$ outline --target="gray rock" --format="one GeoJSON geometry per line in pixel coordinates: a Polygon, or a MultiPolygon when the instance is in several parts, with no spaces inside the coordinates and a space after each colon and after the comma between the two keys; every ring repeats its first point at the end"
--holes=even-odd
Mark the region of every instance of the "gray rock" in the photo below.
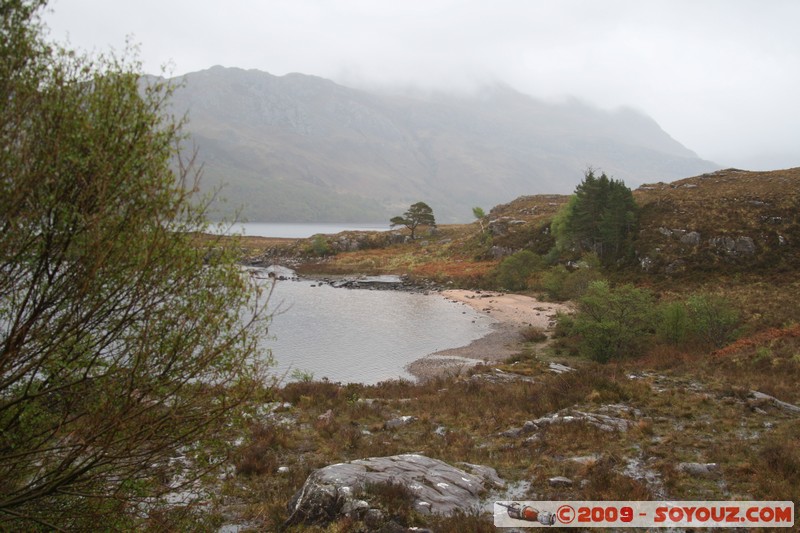
{"type": "Polygon", "coordinates": [[[358,518],[367,513],[370,509],[369,503],[363,500],[359,500],[353,499],[354,500],[349,500],[342,505],[341,514],[347,516],[358,518]]]}
{"type": "Polygon", "coordinates": [[[558,476],[556,477],[549,478],[548,483],[553,487],[567,487],[572,486],[573,482],[572,480],[563,476],[558,476]]]}
{"type": "Polygon", "coordinates": [[[470,375],[470,381],[476,383],[492,383],[497,384],[517,382],[534,382],[534,379],[528,376],[522,376],[522,375],[503,371],[495,368],[493,373],[482,373],[470,375]]]}
{"type": "Polygon", "coordinates": [[[549,363],[549,370],[553,372],[558,374],[562,374],[568,372],[574,371],[574,369],[568,366],[553,362],[549,363]]]}
{"type": "Polygon", "coordinates": [[[686,266],[684,260],[678,259],[668,264],[664,271],[668,274],[673,274],[681,272],[685,270],[686,266]]]}
{"type": "Polygon", "coordinates": [[[695,477],[708,477],[716,475],[719,468],[719,465],[715,463],[706,463],[684,462],[677,465],[676,469],[681,472],[688,474],[695,477]]]}
{"type": "Polygon", "coordinates": [[[501,218],[490,221],[487,227],[492,236],[496,237],[500,237],[504,236],[508,234],[508,219],[501,218]]]}
{"type": "Polygon", "coordinates": [[[505,481],[499,477],[495,469],[487,466],[463,462],[457,464],[469,472],[483,479],[487,484],[497,488],[505,486],[505,481]]]}
{"type": "Polygon", "coordinates": [[[492,246],[490,252],[495,259],[500,259],[513,253],[513,251],[509,248],[498,246],[492,246]]]}
{"type": "Polygon", "coordinates": [[[432,507],[430,503],[425,501],[416,501],[413,506],[414,510],[420,514],[425,515],[432,515],[432,507]]]}
{"type": "Polygon", "coordinates": [[[632,479],[643,483],[646,485],[653,496],[659,499],[666,499],[667,493],[662,481],[659,473],[649,466],[652,460],[648,461],[642,458],[628,458],[622,474],[632,479]]]}
{"type": "Polygon", "coordinates": [[[745,255],[751,255],[755,254],[756,250],[755,244],[752,238],[743,236],[736,238],[735,247],[735,252],[745,255]]]}
{"type": "Polygon", "coordinates": [[[371,458],[331,465],[315,471],[307,479],[303,486],[294,496],[288,506],[289,516],[286,525],[332,521],[342,514],[342,510],[348,501],[359,499],[367,485],[391,483],[403,485],[414,495],[416,507],[424,507],[426,502],[430,507],[430,513],[448,515],[458,511],[467,512],[481,508],[481,495],[491,487],[503,483],[494,470],[488,467],[473,465],[470,473],[440,461],[416,454],[405,454],[396,456],[371,458]]]}
{"type": "Polygon", "coordinates": [[[750,394],[751,397],[756,400],[767,401],[771,403],[776,407],[787,412],[794,414],[800,414],[800,407],[786,402],[781,401],[774,397],[757,391],[751,391],[750,394]]]}
{"type": "Polygon", "coordinates": [[[503,436],[516,437],[542,430],[552,424],[583,422],[594,426],[604,431],[626,431],[633,423],[633,419],[641,416],[640,412],[636,409],[623,404],[607,404],[597,408],[596,412],[586,412],[568,408],[532,421],[527,421],[522,428],[512,428],[499,434],[503,436]],[[632,418],[622,418],[623,415],[632,418]]]}
{"type": "Polygon", "coordinates": [[[680,243],[688,245],[695,246],[699,245],[701,240],[701,235],[697,232],[693,231],[683,235],[680,239],[680,243]]]}
{"type": "Polygon", "coordinates": [[[714,248],[720,251],[727,253],[732,253],[735,247],[735,241],[733,238],[726,236],[719,237],[713,237],[709,240],[709,244],[714,248]]]}
{"type": "Polygon", "coordinates": [[[318,416],[317,418],[319,422],[320,423],[324,425],[329,425],[333,422],[334,418],[333,411],[330,409],[323,413],[323,414],[318,416]]]}
{"type": "Polygon", "coordinates": [[[578,464],[585,465],[592,465],[597,463],[602,457],[601,455],[597,454],[593,454],[585,456],[580,456],[568,458],[569,461],[574,462],[578,464]]]}
{"type": "Polygon", "coordinates": [[[369,509],[365,514],[364,519],[365,525],[371,529],[375,529],[379,527],[385,520],[384,514],[381,510],[377,509],[369,509]]]}
{"type": "Polygon", "coordinates": [[[756,248],[754,240],[750,237],[744,236],[740,236],[735,239],[729,236],[722,236],[718,237],[714,237],[709,240],[709,244],[718,251],[722,252],[729,255],[754,255],[756,252],[756,248]]]}
{"type": "Polygon", "coordinates": [[[403,416],[389,420],[384,423],[384,429],[393,429],[405,426],[410,424],[419,419],[414,416],[403,416]]]}

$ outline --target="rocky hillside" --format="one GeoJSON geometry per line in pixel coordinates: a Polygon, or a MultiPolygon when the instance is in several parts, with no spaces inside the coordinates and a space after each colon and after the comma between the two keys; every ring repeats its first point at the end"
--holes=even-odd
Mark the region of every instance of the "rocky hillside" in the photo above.
{"type": "MultiPolygon", "coordinates": [[[[778,171],[756,172],[734,169],[722,170],[672,182],[643,185],[634,191],[634,196],[641,209],[640,229],[635,246],[638,262],[636,268],[647,274],[676,276],[701,272],[713,273],[750,271],[795,272],[800,266],[800,167],[778,171]]],[[[536,195],[520,197],[510,203],[498,205],[491,210],[487,224],[493,238],[493,245],[502,247],[497,253],[507,254],[525,247],[544,254],[552,244],[547,228],[554,214],[567,200],[567,195],[536,195]]]]}
{"type": "Polygon", "coordinates": [[[641,267],[646,272],[672,274],[690,271],[742,271],[764,269],[781,272],[795,271],[800,265],[800,168],[768,172],[751,172],[734,169],[723,170],[677,181],[641,186],[634,194],[642,209],[641,230],[637,242],[637,250],[641,267]]]}
{"type": "Polygon", "coordinates": [[[633,110],[602,111],[573,100],[558,104],[541,102],[504,86],[493,86],[469,96],[374,93],[352,89],[318,77],[296,74],[277,77],[264,72],[217,67],[187,75],[173,102],[178,113],[189,111],[189,130],[204,162],[206,188],[227,183],[222,195],[228,199],[225,210],[245,205],[244,215],[253,221],[382,221],[405,210],[412,203],[422,199],[432,206],[440,222],[466,221],[471,219],[471,208],[477,205],[487,208],[524,194],[570,192],[589,164],[633,185],[654,180],[668,180],[714,169],[716,165],[703,160],[669,136],[650,118],[633,110]]]}

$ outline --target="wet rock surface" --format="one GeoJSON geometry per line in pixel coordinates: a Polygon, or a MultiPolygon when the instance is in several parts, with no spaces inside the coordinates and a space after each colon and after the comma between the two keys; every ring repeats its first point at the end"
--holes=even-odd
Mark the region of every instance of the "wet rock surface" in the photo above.
{"type": "Polygon", "coordinates": [[[414,496],[413,507],[419,511],[425,510],[432,514],[449,515],[457,511],[469,511],[481,508],[481,497],[486,491],[504,484],[493,468],[477,465],[463,464],[464,469],[418,454],[404,454],[394,456],[370,458],[332,465],[317,470],[309,476],[302,488],[297,492],[288,506],[289,514],[286,524],[321,523],[333,520],[347,513],[365,515],[371,511],[370,507],[364,505],[364,493],[366,488],[373,485],[388,484],[401,485],[414,496]]]}
{"type": "Polygon", "coordinates": [[[695,477],[712,477],[718,474],[719,469],[719,465],[715,463],[682,462],[677,465],[676,470],[695,477]]]}
{"type": "Polygon", "coordinates": [[[800,407],[780,400],[774,397],[758,391],[750,391],[750,397],[754,400],[770,403],[780,410],[796,415],[800,415],[800,407]]]}
{"type": "Polygon", "coordinates": [[[530,421],[526,421],[522,427],[511,428],[501,433],[502,436],[514,438],[540,431],[553,424],[560,424],[582,422],[594,426],[603,431],[627,431],[636,419],[640,418],[641,414],[638,410],[622,404],[607,404],[599,408],[594,412],[588,412],[571,408],[564,409],[555,413],[530,421]]]}

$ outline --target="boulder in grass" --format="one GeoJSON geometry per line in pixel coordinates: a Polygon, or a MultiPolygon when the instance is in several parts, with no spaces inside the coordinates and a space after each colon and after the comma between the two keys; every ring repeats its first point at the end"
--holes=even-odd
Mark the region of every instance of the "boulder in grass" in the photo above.
{"type": "Polygon", "coordinates": [[[458,511],[469,512],[481,508],[481,496],[491,488],[503,486],[504,482],[498,477],[494,469],[486,466],[463,464],[469,472],[435,459],[417,454],[405,454],[393,456],[370,458],[326,466],[313,472],[289,503],[289,516],[286,525],[332,522],[343,514],[343,510],[351,511],[353,507],[349,502],[362,499],[365,487],[382,484],[402,485],[413,497],[412,507],[420,509],[424,508],[433,514],[450,515],[458,511]]]}

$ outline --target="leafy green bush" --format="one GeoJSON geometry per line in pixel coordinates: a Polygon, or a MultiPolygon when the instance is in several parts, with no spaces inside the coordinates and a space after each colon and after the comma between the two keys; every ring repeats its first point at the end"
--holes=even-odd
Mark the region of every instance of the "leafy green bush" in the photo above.
{"type": "Polygon", "coordinates": [[[556,325],[554,329],[553,336],[556,338],[562,338],[567,337],[573,334],[575,321],[573,315],[559,312],[555,316],[556,325]]]}
{"type": "Polygon", "coordinates": [[[658,335],[661,340],[669,344],[678,345],[683,343],[690,337],[690,318],[688,310],[684,302],[678,301],[672,301],[661,305],[658,311],[659,315],[658,331],[658,335]]]}
{"type": "Polygon", "coordinates": [[[707,294],[698,294],[689,297],[686,304],[690,315],[691,332],[695,339],[704,344],[714,347],[720,347],[732,339],[740,320],[738,311],[723,297],[707,294]]]}
{"type": "Polygon", "coordinates": [[[497,285],[508,290],[523,290],[528,288],[529,279],[534,272],[541,269],[543,265],[543,261],[540,256],[528,250],[522,250],[504,259],[497,268],[495,275],[497,285]]]}
{"type": "Polygon", "coordinates": [[[675,345],[680,345],[692,342],[701,345],[711,347],[720,347],[731,340],[739,323],[739,313],[727,300],[718,296],[701,293],[690,296],[686,301],[672,301],[661,305],[658,311],[659,318],[658,329],[658,336],[664,342],[675,345]]]}
{"type": "Polygon", "coordinates": [[[543,289],[551,299],[558,301],[573,300],[581,297],[588,289],[591,283],[602,280],[602,275],[598,270],[584,266],[575,270],[571,271],[562,265],[558,265],[550,268],[542,277],[538,287],[543,289]]]}
{"type": "Polygon", "coordinates": [[[561,301],[568,299],[565,295],[564,287],[566,280],[569,275],[569,272],[564,265],[556,265],[547,270],[541,277],[538,287],[545,291],[548,297],[554,300],[561,301]]]}
{"type": "Polygon", "coordinates": [[[306,249],[306,253],[309,255],[313,255],[319,257],[325,257],[333,253],[326,237],[321,234],[316,234],[311,240],[306,249]]]}
{"type": "Polygon", "coordinates": [[[637,288],[629,284],[613,288],[605,281],[596,281],[591,283],[586,293],[578,302],[578,312],[575,316],[573,331],[580,336],[580,352],[598,362],[606,362],[612,359],[637,356],[641,354],[653,335],[655,320],[653,297],[649,290],[637,288]]]}

